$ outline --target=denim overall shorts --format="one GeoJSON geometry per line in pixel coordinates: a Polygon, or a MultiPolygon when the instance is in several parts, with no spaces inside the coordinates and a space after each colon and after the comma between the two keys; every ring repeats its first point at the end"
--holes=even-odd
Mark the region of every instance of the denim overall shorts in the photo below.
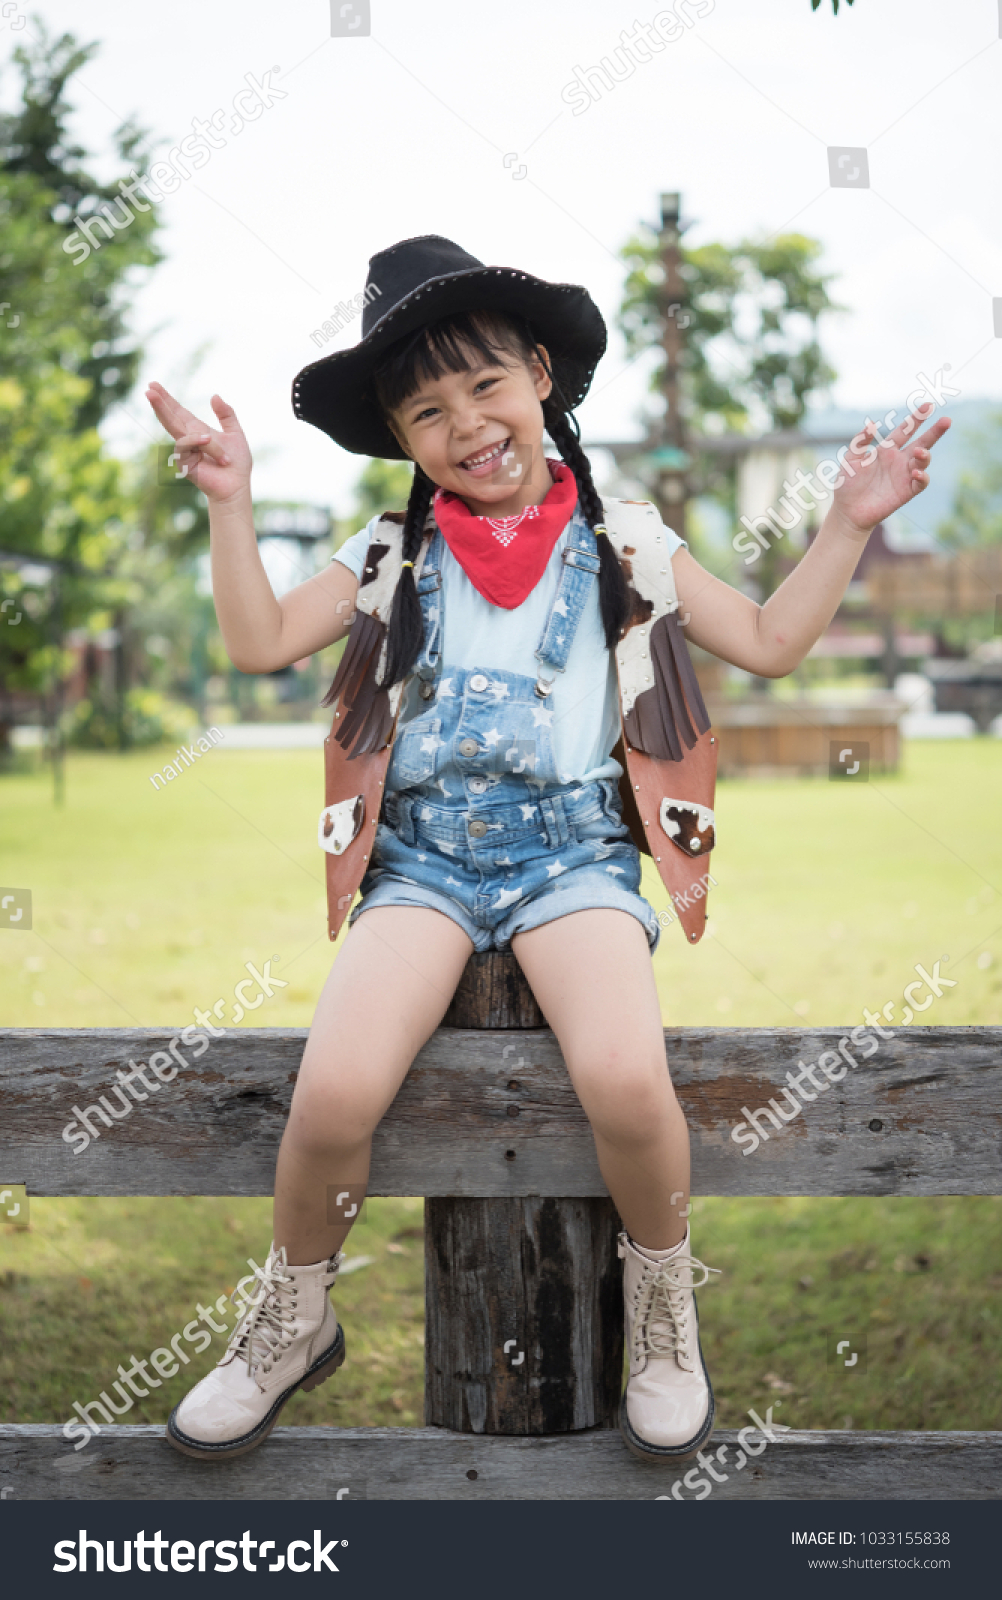
{"type": "Polygon", "coordinates": [[[441,530],[436,530],[417,585],[426,641],[415,666],[419,695],[428,707],[399,728],[387,772],[383,813],[349,925],[371,907],[415,905],[439,910],[462,927],[478,951],[507,949],[513,936],[580,909],[609,908],[626,911],[643,923],[652,955],[662,931],[652,907],[640,894],[641,856],[623,820],[617,782],[560,783],[551,736],[556,707],[550,697],[556,673],[565,669],[571,644],[600,565],[594,533],[576,514],[554,599],[535,655],[540,663],[537,679],[489,666],[442,671],[441,530]]]}

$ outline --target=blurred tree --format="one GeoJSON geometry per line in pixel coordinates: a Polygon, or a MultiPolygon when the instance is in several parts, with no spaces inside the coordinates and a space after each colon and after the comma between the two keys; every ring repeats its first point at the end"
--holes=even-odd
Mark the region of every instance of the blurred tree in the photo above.
{"type": "Polygon", "coordinates": [[[4,219],[4,239],[0,265],[0,297],[20,320],[16,329],[4,328],[4,368],[7,374],[29,374],[52,362],[83,379],[72,426],[78,432],[97,424],[113,404],[125,398],[134,384],[140,351],[124,323],[134,285],[129,269],[154,266],[162,257],[151,238],[159,224],[154,205],[144,210],[126,205],[118,188],[149,155],[147,136],[129,119],[112,136],[125,171],[113,182],[102,184],[81,166],[87,152],[69,140],[65,125],[72,109],[65,98],[69,80],[96,53],[96,43],[81,46],[70,33],[50,41],[41,23],[35,23],[40,39],[32,46],[18,46],[13,55],[22,77],[21,104],[15,111],[0,115],[0,210],[4,219]],[[115,226],[110,239],[98,232],[99,245],[78,265],[63,247],[79,216],[91,217],[107,206],[115,226]]]}
{"type": "MultiPolygon", "coordinates": [[[[717,242],[682,251],[682,272],[689,288],[684,309],[683,395],[687,425],[692,432],[755,431],[762,428],[791,429],[800,426],[810,398],[830,385],[836,374],[824,359],[817,338],[817,321],[825,313],[843,309],[829,298],[827,288],[832,276],[819,273],[814,265],[822,249],[820,242],[800,234],[786,234],[761,242],[746,240],[732,247],[717,242]]],[[[659,346],[662,332],[657,290],[663,279],[658,234],[647,225],[621,251],[629,269],[618,321],[631,354],[659,346]]],[[[660,364],[651,375],[651,389],[658,392],[663,379],[660,364]]]]}
{"type": "MultiPolygon", "coordinates": [[[[823,314],[843,310],[828,295],[829,276],[815,266],[822,249],[821,242],[801,234],[783,234],[761,241],[745,240],[731,246],[717,241],[695,248],[680,247],[684,300],[677,307],[682,346],[679,365],[679,410],[685,424],[687,447],[698,462],[689,489],[718,502],[732,522],[736,515],[736,484],[733,459],[699,452],[699,435],[797,430],[801,425],[812,397],[828,389],[837,374],[824,358],[816,331],[823,314]]],[[[659,234],[646,224],[622,249],[628,270],[618,322],[631,354],[661,348],[665,270],[659,234]]],[[[764,599],[779,582],[778,550],[774,545],[756,565],[755,583],[764,599]]],[[[693,524],[695,554],[730,577],[731,554],[712,551],[701,536],[698,517],[693,524]]],[[[652,371],[650,388],[661,392],[666,368],[661,359],[652,371]]]]}
{"type": "Polygon", "coordinates": [[[366,463],[355,485],[355,505],[348,519],[339,525],[339,543],[366,525],[372,517],[387,511],[402,510],[406,507],[411,488],[413,469],[411,463],[373,458],[366,463]]]}
{"type": "Polygon", "coordinates": [[[936,531],[939,541],[949,549],[963,550],[1002,543],[1002,410],[989,417],[988,425],[971,431],[968,441],[969,465],[959,475],[950,514],[939,523],[936,531]]]}
{"type": "MultiPolygon", "coordinates": [[[[116,232],[77,264],[64,247],[79,218],[122,199],[116,185],[99,183],[81,166],[85,152],[67,138],[67,85],[97,46],[80,46],[70,33],[52,41],[38,23],[39,42],[13,52],[22,80],[20,107],[0,116],[0,361],[0,547],[5,565],[4,594],[25,593],[25,614],[17,629],[0,627],[0,685],[29,691],[58,690],[67,662],[60,643],[66,630],[89,623],[102,612],[114,617],[126,597],[114,572],[126,541],[130,510],[119,463],[106,456],[96,425],[133,385],[140,349],[125,327],[137,267],[152,267],[161,257],[151,238],[158,223],[154,209],[136,210],[124,227],[119,209],[116,232]],[[28,558],[27,577],[17,557],[28,558]]],[[[127,177],[145,156],[144,135],[129,121],[113,137],[127,177]]]]}

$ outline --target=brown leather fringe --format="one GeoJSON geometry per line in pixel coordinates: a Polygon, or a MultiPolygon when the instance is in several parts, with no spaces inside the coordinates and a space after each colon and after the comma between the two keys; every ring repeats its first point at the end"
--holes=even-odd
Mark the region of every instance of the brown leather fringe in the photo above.
{"type": "Polygon", "coordinates": [[[676,613],[665,613],[650,628],[650,657],[653,669],[654,686],[638,695],[624,722],[627,738],[634,747],[654,759],[678,761],[683,758],[682,743],[692,749],[699,735],[709,729],[710,721],[691,662],[681,624],[676,613]]]}
{"type": "Polygon", "coordinates": [[[358,609],[349,639],[326,700],[329,705],[339,700],[340,718],[335,718],[334,738],[347,753],[349,759],[381,749],[386,745],[393,723],[388,690],[375,688],[383,640],[387,631],[386,624],[358,609]]]}

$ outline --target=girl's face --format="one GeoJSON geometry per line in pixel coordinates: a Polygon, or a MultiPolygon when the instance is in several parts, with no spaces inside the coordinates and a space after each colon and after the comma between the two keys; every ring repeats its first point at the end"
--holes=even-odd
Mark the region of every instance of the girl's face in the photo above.
{"type": "Polygon", "coordinates": [[[508,515],[542,500],[552,484],[541,446],[544,428],[541,404],[553,386],[541,361],[509,358],[509,364],[484,365],[482,356],[470,352],[471,370],[423,380],[418,390],[395,411],[390,424],[402,447],[435,484],[462,497],[476,515],[508,515]]]}

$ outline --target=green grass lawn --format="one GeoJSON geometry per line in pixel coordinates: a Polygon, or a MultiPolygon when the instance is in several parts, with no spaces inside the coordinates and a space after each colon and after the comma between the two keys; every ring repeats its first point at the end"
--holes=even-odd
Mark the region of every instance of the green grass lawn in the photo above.
{"type": "MultiPolygon", "coordinates": [[[[775,1417],[791,1426],[833,1428],[1002,1428],[1002,1403],[996,1381],[1002,1326],[1002,1201],[995,1199],[703,1199],[694,1201],[694,1246],[701,1259],[723,1270],[699,1296],[702,1343],[725,1426],[742,1426],[748,1408],[782,1404],[775,1417]],[[836,1372],[827,1366],[827,1333],[866,1342],[866,1366],[836,1372]]],[[[0,1234],[0,1419],[62,1423],[114,1381],[118,1364],[146,1358],[249,1272],[248,1257],[261,1264],[270,1238],[270,1201],[223,1199],[34,1200],[31,1232],[0,1234]]],[[[340,1281],[332,1298],[347,1337],[348,1361],[335,1377],[310,1394],[295,1396],[282,1416],[286,1424],[420,1425],[423,1414],[423,1264],[420,1199],[368,1201],[365,1221],[352,1232],[346,1254],[374,1262],[340,1281]]],[[[225,1334],[121,1420],[159,1422],[222,1353],[225,1334]]]]}
{"type": "MultiPolygon", "coordinates": [[[[249,1026],[306,1026],[337,946],[326,939],[322,860],[315,838],[323,782],[320,752],[213,752],[162,792],[148,781],[167,753],[70,756],[66,807],[56,811],[42,770],[0,779],[0,880],[33,890],[33,930],[0,932],[0,1026],[62,1027],[187,1024],[194,1009],[230,999],[247,961],[268,961],[288,985],[246,1019],[249,1026]]],[[[928,1023],[1002,1023],[1002,839],[998,825],[1002,743],[986,741],[909,745],[901,774],[858,786],[810,780],[721,784],[708,937],[687,949],[676,924],[665,932],[654,961],[666,1026],[856,1024],[864,1006],[898,1005],[917,964],[938,961],[957,984],[918,1019],[928,1023]]],[[[1000,1427],[996,1386],[983,1380],[998,1367],[1002,1201],[951,1198],[894,1200],[697,1200],[693,1248],[725,1273],[700,1295],[704,1343],[725,1424],[736,1423],[749,1406],[782,1402],[779,1419],[800,1427],[1000,1427]],[[826,1331],[867,1336],[867,1369],[836,1374],[825,1365],[826,1331]]],[[[247,1272],[247,1256],[262,1262],[270,1235],[270,1201],[219,1199],[35,1200],[30,1233],[0,1233],[0,1412],[6,1420],[66,1421],[73,1401],[94,1398],[132,1354],[144,1358],[247,1272]]],[[[376,1259],[341,1282],[334,1300],[347,1329],[349,1360],[333,1381],[289,1404],[284,1421],[340,1424],[420,1423],[422,1375],[421,1201],[374,1200],[347,1249],[376,1259]]],[[[159,1421],[221,1352],[222,1339],[130,1412],[128,1421],[159,1421]]],[[[658,912],[668,904],[653,867],[645,862],[645,892],[658,912]]]]}
{"type": "MultiPolygon", "coordinates": [[[[321,752],[224,752],[217,749],[164,790],[150,787],[157,754],[71,756],[65,809],[54,810],[45,773],[0,779],[2,882],[33,890],[33,931],[0,931],[0,1025],[101,1026],[186,1024],[195,1009],[230,999],[248,961],[270,960],[289,985],[246,1019],[249,1026],[307,1026],[336,948],[326,937],[323,860],[315,839],[322,794],[321,752]]],[[[665,929],[654,961],[666,1026],[833,1024],[862,1021],[862,1007],[898,1003],[916,965],[949,956],[948,972],[958,983],[921,1018],[937,1023],[1002,1023],[1002,741],[911,744],[901,775],[857,786],[814,780],[721,783],[707,937],[694,949],[686,946],[677,923],[665,929]]],[[[659,913],[669,905],[653,864],[644,858],[644,892],[659,913]]]]}

